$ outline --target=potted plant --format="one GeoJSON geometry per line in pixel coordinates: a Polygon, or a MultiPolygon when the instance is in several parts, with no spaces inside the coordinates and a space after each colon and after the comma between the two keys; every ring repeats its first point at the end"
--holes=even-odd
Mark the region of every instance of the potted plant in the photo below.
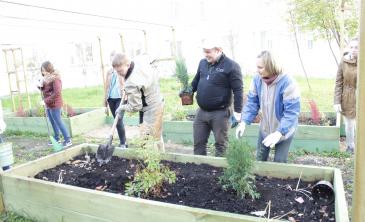
{"type": "Polygon", "coordinates": [[[181,58],[177,58],[175,62],[176,63],[175,74],[175,75],[180,83],[182,88],[181,89],[179,95],[181,99],[182,105],[192,105],[193,103],[193,94],[191,86],[189,84],[189,78],[186,65],[185,60],[181,58]]]}

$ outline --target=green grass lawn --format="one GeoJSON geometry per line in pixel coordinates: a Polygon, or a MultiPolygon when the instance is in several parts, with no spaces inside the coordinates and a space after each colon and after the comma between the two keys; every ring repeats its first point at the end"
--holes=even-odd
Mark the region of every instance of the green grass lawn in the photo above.
{"type": "MultiPolygon", "coordinates": [[[[312,99],[316,101],[320,111],[324,112],[332,111],[333,99],[334,83],[334,79],[326,79],[312,78],[309,80],[313,91],[309,90],[306,80],[302,77],[295,77],[301,90],[302,102],[302,111],[309,111],[308,101],[312,99]]],[[[197,107],[196,101],[194,101],[195,104],[191,106],[182,106],[178,94],[180,87],[179,83],[177,82],[175,78],[166,78],[160,80],[161,90],[165,99],[165,120],[183,120],[187,112],[193,112],[197,107]]],[[[93,86],[95,87],[63,89],[63,96],[64,102],[75,108],[82,107],[99,107],[103,105],[103,94],[104,94],[102,86],[93,86]]],[[[30,95],[31,99],[32,107],[37,107],[41,98],[40,93],[35,93],[30,95]]],[[[12,105],[10,98],[5,98],[1,100],[4,108],[11,109],[12,105]]],[[[244,93],[246,94],[252,78],[246,76],[244,80],[244,86],[245,84],[244,93]]],[[[25,99],[27,98],[23,95],[23,101],[24,107],[27,107],[25,99]]]]}
{"type": "Polygon", "coordinates": [[[0,221],[9,222],[35,222],[35,220],[32,220],[24,217],[12,212],[5,212],[7,213],[0,214],[0,221]]]}

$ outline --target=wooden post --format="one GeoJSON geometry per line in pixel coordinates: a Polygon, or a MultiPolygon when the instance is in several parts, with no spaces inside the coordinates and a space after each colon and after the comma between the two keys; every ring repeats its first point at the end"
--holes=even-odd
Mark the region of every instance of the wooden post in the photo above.
{"type": "Polygon", "coordinates": [[[7,50],[3,49],[4,54],[5,58],[6,69],[8,74],[8,79],[9,87],[12,103],[12,111],[15,112],[16,112],[15,100],[14,97],[12,87],[10,73],[11,71],[9,67],[8,61],[8,57],[7,50]]]}
{"type": "Polygon", "coordinates": [[[146,30],[142,30],[144,35],[144,40],[145,52],[147,55],[148,51],[147,36],[146,30]]]}
{"type": "Polygon", "coordinates": [[[15,53],[15,49],[11,49],[14,65],[15,76],[16,78],[16,82],[18,93],[18,103],[20,104],[18,104],[21,109],[23,108],[22,99],[22,97],[20,89],[19,78],[18,73],[18,69],[16,61],[15,53]]]}
{"type": "Polygon", "coordinates": [[[357,128],[356,133],[355,165],[354,182],[354,188],[352,208],[352,221],[357,222],[365,222],[365,218],[364,214],[365,210],[365,168],[364,164],[365,154],[365,141],[364,137],[365,129],[365,0],[362,0],[360,10],[360,28],[359,51],[358,63],[357,86],[357,115],[356,124],[357,128]]]}
{"type": "Polygon", "coordinates": [[[121,33],[119,34],[120,38],[122,51],[124,54],[126,51],[124,41],[123,35],[121,33]]]}
{"type": "MultiPolygon", "coordinates": [[[[103,83],[104,98],[106,97],[106,93],[105,84],[106,84],[105,79],[105,67],[103,61],[103,57],[102,48],[101,39],[99,35],[98,38],[100,53],[100,57],[101,67],[101,71],[103,83]]],[[[105,103],[105,111],[107,116],[109,116],[109,113],[107,105],[105,103]]]]}
{"type": "Polygon", "coordinates": [[[176,28],[172,27],[172,55],[173,59],[176,59],[176,36],[175,29],[176,28]]]}
{"type": "Polygon", "coordinates": [[[23,71],[23,75],[25,87],[25,90],[27,95],[28,105],[28,109],[31,110],[32,106],[31,108],[31,103],[30,96],[28,90],[28,82],[26,73],[26,69],[24,63],[24,58],[22,48],[20,48],[21,57],[22,61],[23,71]]]}

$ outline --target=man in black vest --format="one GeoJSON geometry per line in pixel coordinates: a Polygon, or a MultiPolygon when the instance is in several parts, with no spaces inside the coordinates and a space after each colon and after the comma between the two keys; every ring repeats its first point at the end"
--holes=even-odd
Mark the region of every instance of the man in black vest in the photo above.
{"type": "Polygon", "coordinates": [[[228,144],[228,139],[229,119],[232,113],[232,91],[234,103],[233,115],[237,121],[241,121],[241,114],[243,102],[243,81],[240,66],[234,61],[229,58],[223,53],[221,45],[216,41],[209,40],[204,42],[203,47],[205,58],[201,60],[196,74],[192,82],[193,92],[197,92],[196,99],[199,106],[193,125],[194,147],[194,154],[199,155],[206,155],[207,143],[211,131],[213,131],[215,139],[216,156],[223,156],[228,144]]]}

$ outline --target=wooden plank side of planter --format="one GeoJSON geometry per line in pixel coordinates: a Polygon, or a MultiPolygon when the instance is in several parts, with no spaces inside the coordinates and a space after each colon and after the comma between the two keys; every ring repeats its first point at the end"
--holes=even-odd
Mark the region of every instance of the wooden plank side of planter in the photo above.
{"type": "Polygon", "coordinates": [[[105,119],[104,108],[96,108],[98,109],[91,110],[76,116],[69,118],[70,124],[70,131],[71,135],[76,136],[74,135],[79,135],[99,127],[103,125],[105,123],[105,119]]]}
{"type": "MultiPolygon", "coordinates": [[[[314,139],[328,140],[339,139],[339,128],[334,126],[319,126],[299,125],[295,135],[294,139],[305,139],[303,140],[309,139],[316,140],[314,139]]],[[[193,121],[165,121],[163,127],[164,131],[169,133],[173,133],[192,134],[193,132],[193,121]]],[[[259,130],[259,124],[253,124],[248,126],[247,125],[245,132],[245,136],[249,137],[254,136],[252,137],[257,137],[259,130]]],[[[230,134],[234,136],[235,128],[230,130],[230,134]]]]}
{"type": "MultiPolygon", "coordinates": [[[[312,152],[339,150],[339,127],[331,126],[316,126],[300,125],[295,135],[291,146],[291,150],[298,149],[303,149],[312,152]]],[[[166,141],[171,141],[176,143],[189,144],[193,144],[193,123],[190,121],[164,121],[163,136],[166,141]]],[[[256,147],[257,143],[259,128],[258,124],[253,124],[248,126],[247,127],[243,139],[247,141],[250,146],[256,147]]],[[[235,134],[235,129],[230,129],[229,133],[230,137],[234,138],[235,134]]],[[[211,134],[208,142],[214,142],[214,137],[212,133],[211,134]]]]}
{"type": "Polygon", "coordinates": [[[349,222],[348,212],[347,205],[345,207],[343,203],[347,203],[345,196],[345,194],[342,177],[341,172],[339,169],[335,169],[334,173],[333,188],[334,186],[335,196],[335,213],[336,221],[347,222],[349,222]]]}
{"type": "Polygon", "coordinates": [[[64,209],[57,207],[52,206],[54,205],[45,205],[41,203],[26,199],[22,200],[18,200],[17,197],[12,197],[10,194],[7,198],[12,204],[5,209],[8,211],[14,212],[27,218],[40,222],[53,222],[51,221],[60,222],[76,222],[74,221],[81,222],[110,222],[110,220],[106,220],[102,218],[96,217],[91,216],[87,214],[83,214],[73,211],[69,209],[64,209]]]}
{"type": "MultiPolygon", "coordinates": [[[[52,221],[75,221],[73,218],[84,215],[97,221],[129,221],[144,222],[148,217],[148,221],[164,221],[168,222],[173,221],[179,222],[194,221],[219,222],[222,221],[230,222],[247,221],[266,221],[266,220],[243,215],[215,211],[182,206],[130,197],[98,191],[49,182],[30,178],[25,178],[14,176],[5,176],[2,181],[4,188],[4,200],[6,204],[6,209],[18,212],[26,212],[29,216],[43,220],[52,221]],[[47,207],[51,210],[46,211],[47,207]]],[[[84,217],[81,221],[87,221],[84,217]]]]}
{"type": "MultiPolygon", "coordinates": [[[[254,217],[214,211],[163,203],[135,198],[109,193],[60,184],[29,178],[42,170],[53,167],[60,164],[85,151],[91,152],[96,151],[98,145],[83,144],[22,165],[2,174],[1,179],[2,190],[6,209],[10,209],[10,205],[18,213],[25,213],[30,216],[36,218],[41,218],[47,213],[46,221],[87,221],[83,219],[77,220],[74,218],[81,217],[92,218],[88,221],[145,221],[147,217],[151,221],[201,221],[212,222],[225,221],[229,222],[244,221],[265,221],[265,220],[254,217]]],[[[333,168],[317,167],[285,164],[258,162],[256,172],[259,174],[277,177],[299,177],[301,171],[303,180],[324,179],[336,182],[337,177],[333,178],[333,168]]],[[[166,153],[164,159],[180,162],[189,162],[204,163],[222,167],[226,166],[226,162],[224,158],[200,156],[186,155],[180,154],[178,155],[166,153]]],[[[136,158],[132,149],[116,149],[115,154],[120,156],[136,158]]],[[[341,191],[336,192],[336,196],[343,195],[336,200],[336,207],[338,203],[339,208],[346,208],[346,202],[341,202],[337,203],[337,201],[344,201],[343,186],[341,191]]],[[[339,222],[348,222],[345,215],[343,220],[335,219],[339,222]]],[[[340,185],[335,185],[335,189],[341,189],[340,185]]],[[[336,183],[342,183],[338,179],[336,183]]],[[[338,175],[341,179],[341,174],[338,175]]]]}
{"type": "MultiPolygon", "coordinates": [[[[5,117],[4,120],[6,122],[7,126],[7,130],[12,131],[29,132],[43,134],[47,134],[47,127],[45,117],[5,117]]],[[[69,129],[69,123],[63,118],[67,128],[69,129]]],[[[50,126],[50,130],[52,131],[51,124],[50,126]]]]}
{"type": "MultiPolygon", "coordinates": [[[[78,135],[87,131],[103,125],[105,122],[105,116],[103,108],[79,108],[74,110],[77,112],[85,112],[85,113],[72,117],[66,118],[62,118],[65,124],[67,129],[70,133],[71,136],[78,135]]],[[[32,132],[32,133],[47,134],[47,127],[45,117],[14,117],[14,115],[7,115],[4,119],[7,124],[7,130],[11,131],[32,132]]],[[[53,131],[51,126],[49,122],[49,124],[50,129],[52,133],[53,131]]]]}

